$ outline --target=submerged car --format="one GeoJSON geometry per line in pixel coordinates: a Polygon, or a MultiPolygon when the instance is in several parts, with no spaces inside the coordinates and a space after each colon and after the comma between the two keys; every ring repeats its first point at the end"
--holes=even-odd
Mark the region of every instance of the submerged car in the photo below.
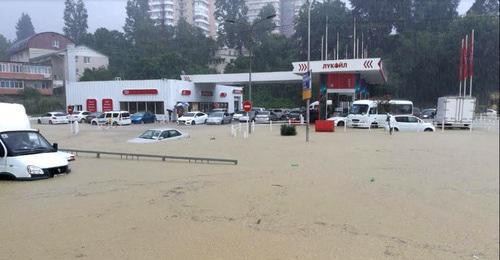
{"type": "MultiPolygon", "coordinates": [[[[391,116],[390,121],[390,126],[394,131],[411,132],[432,132],[436,130],[433,124],[426,122],[419,118],[414,116],[391,116]]],[[[389,131],[390,129],[388,124],[385,125],[385,131],[389,131]]]]}
{"type": "Polygon", "coordinates": [[[243,116],[245,113],[242,111],[238,111],[233,114],[233,119],[239,121],[239,118],[243,116]]]}
{"type": "Polygon", "coordinates": [[[178,125],[179,124],[192,125],[201,124],[205,124],[208,118],[208,115],[204,113],[197,111],[193,112],[190,112],[186,113],[177,120],[178,125]]]}
{"type": "Polygon", "coordinates": [[[176,129],[168,128],[164,128],[160,129],[150,129],[146,131],[136,138],[127,141],[130,143],[152,143],[162,141],[170,140],[174,140],[188,137],[189,135],[180,131],[176,129]]]}
{"type": "Polygon", "coordinates": [[[150,112],[138,112],[133,114],[130,117],[132,123],[135,124],[154,123],[156,120],[156,115],[150,112]]]}
{"type": "Polygon", "coordinates": [[[231,123],[232,119],[232,118],[228,113],[224,112],[213,112],[208,115],[208,118],[206,122],[208,124],[221,124],[231,123]]]}

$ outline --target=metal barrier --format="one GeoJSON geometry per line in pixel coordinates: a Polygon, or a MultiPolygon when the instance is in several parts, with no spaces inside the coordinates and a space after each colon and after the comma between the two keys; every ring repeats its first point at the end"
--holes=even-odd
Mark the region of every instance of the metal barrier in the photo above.
{"type": "Polygon", "coordinates": [[[237,165],[239,160],[227,159],[210,158],[196,157],[170,156],[166,155],[155,155],[145,154],[123,153],[116,152],[94,151],[87,150],[69,149],[58,149],[61,151],[71,153],[77,156],[79,153],[90,154],[95,154],[97,158],[101,158],[101,155],[111,155],[120,156],[120,159],[128,159],[130,158],[139,160],[139,158],[153,158],[162,159],[162,161],[171,160],[182,160],[187,161],[190,163],[202,163],[206,162],[207,164],[214,163],[224,163],[237,165]]]}

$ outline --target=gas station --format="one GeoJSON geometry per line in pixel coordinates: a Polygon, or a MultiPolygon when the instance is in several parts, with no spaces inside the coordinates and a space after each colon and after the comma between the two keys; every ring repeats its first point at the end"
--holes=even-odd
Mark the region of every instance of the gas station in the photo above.
{"type": "MultiPolygon", "coordinates": [[[[324,119],[322,115],[327,115],[326,107],[327,100],[331,100],[332,104],[329,113],[345,113],[354,100],[370,98],[370,86],[385,84],[387,78],[383,66],[383,61],[379,58],[365,58],[363,59],[323,60],[310,62],[312,78],[313,91],[316,91],[320,99],[321,117],[324,119]]],[[[293,67],[293,71],[265,72],[257,72],[251,74],[252,84],[294,83],[299,84],[303,82],[303,76],[308,70],[307,61],[292,62],[293,67]]],[[[226,74],[213,74],[181,75],[182,80],[191,82],[198,86],[214,86],[217,84],[234,85],[241,86],[249,83],[249,73],[230,73],[226,74]]]]}

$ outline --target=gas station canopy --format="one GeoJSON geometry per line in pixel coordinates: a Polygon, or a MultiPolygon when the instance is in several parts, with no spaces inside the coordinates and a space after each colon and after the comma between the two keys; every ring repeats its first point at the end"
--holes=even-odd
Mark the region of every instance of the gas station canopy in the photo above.
{"type": "MultiPolygon", "coordinates": [[[[380,58],[371,58],[367,59],[326,60],[310,62],[313,75],[313,80],[316,80],[314,74],[345,74],[347,73],[359,75],[360,79],[371,85],[378,85],[386,83],[385,71],[384,73],[382,62],[380,58]]],[[[301,74],[307,73],[307,61],[293,62],[293,71],[267,72],[252,72],[252,83],[256,84],[277,83],[302,83],[302,78],[301,74]]],[[[192,82],[196,84],[229,84],[240,85],[247,84],[249,80],[249,73],[229,73],[225,74],[208,74],[186,75],[181,75],[182,80],[192,82]]]]}

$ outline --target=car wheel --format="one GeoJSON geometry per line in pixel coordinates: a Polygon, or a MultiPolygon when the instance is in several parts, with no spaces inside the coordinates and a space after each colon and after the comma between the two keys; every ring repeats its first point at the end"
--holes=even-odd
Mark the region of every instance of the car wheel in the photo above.
{"type": "Polygon", "coordinates": [[[84,118],[80,119],[79,123],[84,123],[84,119],[82,119],[84,118]]]}
{"type": "Polygon", "coordinates": [[[427,128],[423,131],[426,132],[432,132],[434,131],[430,128],[427,128]]]}
{"type": "Polygon", "coordinates": [[[191,124],[192,125],[196,125],[196,122],[193,120],[191,124]]]}
{"type": "Polygon", "coordinates": [[[145,124],[145,121],[143,120],[140,121],[141,124],[145,124]]]}
{"type": "Polygon", "coordinates": [[[371,126],[371,128],[378,128],[378,124],[376,123],[372,123],[371,126]]]}
{"type": "Polygon", "coordinates": [[[346,124],[342,121],[339,121],[337,124],[337,126],[343,126],[346,124]]]}
{"type": "Polygon", "coordinates": [[[93,121],[92,123],[91,121],[91,125],[97,125],[97,122],[93,121]]]}
{"type": "Polygon", "coordinates": [[[398,128],[394,128],[395,133],[396,132],[399,132],[399,129],[398,128]]]}
{"type": "Polygon", "coordinates": [[[41,120],[39,118],[37,121],[38,124],[42,124],[41,120]]]}
{"type": "Polygon", "coordinates": [[[49,124],[52,125],[53,124],[52,120],[49,120],[49,124]]]}
{"type": "Polygon", "coordinates": [[[118,126],[118,123],[116,121],[111,124],[114,126],[118,126]]]}

